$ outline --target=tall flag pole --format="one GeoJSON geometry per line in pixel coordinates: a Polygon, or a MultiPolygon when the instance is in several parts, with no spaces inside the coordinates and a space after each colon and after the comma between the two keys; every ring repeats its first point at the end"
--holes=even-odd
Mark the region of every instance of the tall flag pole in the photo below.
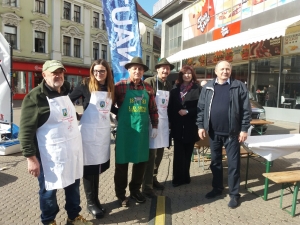
{"type": "Polygon", "coordinates": [[[135,0],[102,0],[102,4],[105,20],[110,48],[111,54],[111,60],[115,83],[123,79],[128,79],[129,75],[127,70],[123,67],[126,63],[130,62],[133,57],[142,57],[142,51],[140,39],[138,18],[138,14],[136,8],[135,0]]]}

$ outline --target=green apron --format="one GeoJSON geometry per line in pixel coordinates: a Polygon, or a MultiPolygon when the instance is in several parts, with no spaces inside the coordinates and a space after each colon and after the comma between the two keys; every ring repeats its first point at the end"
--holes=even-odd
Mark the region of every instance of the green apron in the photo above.
{"type": "Polygon", "coordinates": [[[130,90],[127,83],[127,88],[124,100],[118,112],[118,123],[116,141],[116,163],[119,164],[130,163],[128,162],[136,163],[148,161],[149,153],[149,114],[148,110],[149,96],[144,86],[144,90],[130,90]]]}

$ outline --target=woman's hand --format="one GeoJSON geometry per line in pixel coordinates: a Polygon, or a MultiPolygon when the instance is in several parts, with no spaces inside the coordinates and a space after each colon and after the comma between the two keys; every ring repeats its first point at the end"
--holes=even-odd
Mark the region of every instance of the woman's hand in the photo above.
{"type": "Polygon", "coordinates": [[[181,109],[178,113],[182,116],[188,115],[187,114],[187,110],[183,109],[181,109]]]}

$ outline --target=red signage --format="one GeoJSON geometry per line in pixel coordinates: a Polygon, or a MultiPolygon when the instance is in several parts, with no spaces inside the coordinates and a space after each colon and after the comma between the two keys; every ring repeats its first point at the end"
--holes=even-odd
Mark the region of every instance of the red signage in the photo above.
{"type": "MultiPolygon", "coordinates": [[[[13,62],[13,70],[16,71],[33,71],[42,72],[42,65],[44,65],[40,63],[22,62],[13,62]]],[[[89,76],[89,68],[76,67],[72,66],[65,66],[66,70],[67,70],[65,74],[68,75],[76,75],[85,76],[89,76]]]]}
{"type": "Polygon", "coordinates": [[[236,34],[240,33],[241,25],[241,21],[240,21],[233,23],[222,27],[214,30],[213,33],[213,40],[217,40],[226,37],[236,34]]]}

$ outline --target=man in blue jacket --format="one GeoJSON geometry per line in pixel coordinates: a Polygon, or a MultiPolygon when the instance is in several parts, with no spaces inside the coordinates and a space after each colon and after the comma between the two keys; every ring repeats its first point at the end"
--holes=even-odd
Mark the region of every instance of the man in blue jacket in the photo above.
{"type": "Polygon", "coordinates": [[[209,135],[211,154],[211,162],[210,166],[213,176],[212,185],[213,189],[211,192],[207,193],[205,197],[209,199],[221,195],[224,188],[223,183],[222,148],[223,146],[225,147],[228,161],[228,181],[230,200],[228,206],[231,208],[236,208],[239,204],[239,200],[240,196],[239,192],[240,182],[240,143],[245,141],[247,138],[247,132],[250,126],[251,114],[251,109],[248,94],[248,90],[243,82],[230,78],[232,67],[230,63],[226,61],[219,61],[215,68],[216,79],[208,82],[202,89],[198,103],[198,108],[197,123],[199,137],[203,140],[207,133],[209,135]]]}

